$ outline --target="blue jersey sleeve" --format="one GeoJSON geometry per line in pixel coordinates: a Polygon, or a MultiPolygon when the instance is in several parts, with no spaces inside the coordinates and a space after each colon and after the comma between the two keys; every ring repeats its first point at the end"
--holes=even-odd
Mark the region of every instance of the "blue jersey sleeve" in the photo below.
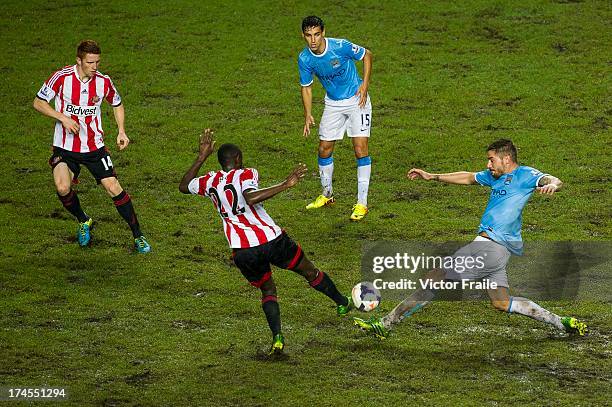
{"type": "Polygon", "coordinates": [[[520,183],[521,187],[531,189],[537,187],[539,182],[541,178],[547,175],[538,170],[531,167],[526,166],[521,168],[520,183]]]}
{"type": "Polygon", "coordinates": [[[301,86],[308,86],[312,84],[314,79],[313,76],[313,72],[312,70],[301,57],[298,57],[298,66],[300,78],[300,82],[301,86]]]}
{"type": "Polygon", "coordinates": [[[345,39],[341,40],[340,53],[345,56],[352,59],[357,60],[362,60],[365,55],[366,49],[345,39]]]}
{"type": "Polygon", "coordinates": [[[493,182],[493,178],[490,171],[488,170],[484,170],[475,174],[475,180],[480,184],[484,186],[491,186],[493,182]]]}

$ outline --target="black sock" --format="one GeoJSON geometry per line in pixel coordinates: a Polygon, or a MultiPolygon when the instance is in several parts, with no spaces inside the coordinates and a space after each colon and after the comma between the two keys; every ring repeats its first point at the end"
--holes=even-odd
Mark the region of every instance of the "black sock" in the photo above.
{"type": "Polygon", "coordinates": [[[132,232],[134,238],[142,236],[142,233],[129,195],[123,190],[120,194],[112,198],[117,210],[122,217],[128,224],[132,232]]]}
{"type": "Polygon", "coordinates": [[[280,309],[279,305],[277,301],[277,297],[273,295],[269,295],[262,298],[262,307],[264,312],[266,316],[267,321],[273,336],[281,333],[281,328],[280,309]]]}
{"type": "Polygon", "coordinates": [[[347,298],[340,293],[331,279],[323,272],[319,271],[318,275],[313,281],[309,282],[312,288],[324,294],[330,298],[338,305],[348,305],[347,298]]]}
{"type": "Polygon", "coordinates": [[[59,199],[67,210],[76,217],[78,221],[82,223],[87,221],[90,218],[85,214],[80,205],[80,202],[76,193],[72,190],[66,195],[62,197],[59,193],[57,194],[59,199]]]}

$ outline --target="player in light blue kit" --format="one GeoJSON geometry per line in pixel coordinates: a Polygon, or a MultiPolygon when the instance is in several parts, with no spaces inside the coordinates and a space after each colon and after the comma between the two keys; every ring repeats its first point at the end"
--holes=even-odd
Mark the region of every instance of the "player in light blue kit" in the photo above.
{"type": "MultiPolygon", "coordinates": [[[[522,210],[534,191],[551,195],[561,189],[562,183],[558,178],[529,167],[518,165],[516,148],[510,140],[501,139],[491,144],[487,149],[488,162],[486,170],[477,173],[467,172],[459,172],[444,174],[431,174],[420,169],[411,169],[406,176],[410,179],[423,179],[463,185],[478,184],[492,188],[489,201],[481,220],[476,239],[456,252],[453,257],[480,257],[485,259],[482,265],[471,267],[464,267],[460,270],[449,269],[432,271],[427,277],[435,281],[448,280],[487,280],[496,284],[497,288],[491,288],[487,290],[493,306],[500,311],[521,314],[552,325],[559,329],[584,335],[587,329],[586,324],[571,317],[560,317],[526,298],[509,296],[506,266],[511,254],[522,255],[521,221],[522,210]]],[[[386,317],[367,320],[354,318],[355,325],[380,338],[386,338],[392,326],[423,307],[434,298],[434,291],[419,289],[397,306],[386,317]]]]}
{"type": "Polygon", "coordinates": [[[341,140],[346,132],[352,140],[357,166],[358,195],[350,219],[358,222],[368,213],[367,200],[371,169],[371,161],[368,150],[368,145],[372,116],[372,109],[368,92],[372,63],[372,55],[370,51],[345,39],[326,38],[324,24],[318,16],[305,17],[302,23],[302,33],[307,46],[299,55],[298,64],[305,121],[303,131],[305,137],[310,134],[310,127],[315,124],[312,114],[312,86],[315,75],[326,90],[325,107],[319,128],[319,137],[318,160],[320,177],[323,191],[313,202],[307,205],[307,209],[320,208],[334,203],[332,180],[334,165],[332,155],[335,141],[341,140]],[[364,60],[364,80],[359,77],[354,60],[364,60]]]}

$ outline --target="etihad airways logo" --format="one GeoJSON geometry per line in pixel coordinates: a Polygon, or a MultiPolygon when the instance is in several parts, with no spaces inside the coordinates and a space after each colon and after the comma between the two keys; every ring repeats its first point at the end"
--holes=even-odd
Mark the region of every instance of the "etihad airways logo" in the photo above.
{"type": "Polygon", "coordinates": [[[65,109],[65,113],[82,117],[91,116],[98,116],[98,106],[88,106],[84,107],[77,105],[67,104],[65,109]]]}

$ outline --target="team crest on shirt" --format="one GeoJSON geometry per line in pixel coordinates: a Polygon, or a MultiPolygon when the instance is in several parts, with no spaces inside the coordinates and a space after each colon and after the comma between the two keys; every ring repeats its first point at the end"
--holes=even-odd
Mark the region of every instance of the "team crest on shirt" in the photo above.
{"type": "Polygon", "coordinates": [[[507,175],[507,176],[504,182],[504,185],[508,185],[512,182],[513,176],[514,175],[507,175]]]}
{"type": "Polygon", "coordinates": [[[333,68],[338,68],[340,66],[340,62],[339,59],[335,58],[330,61],[330,62],[333,68]]]}
{"type": "Polygon", "coordinates": [[[97,95],[93,96],[95,97],[90,98],[90,103],[94,103],[94,104],[99,102],[100,101],[100,97],[97,95]]]}

